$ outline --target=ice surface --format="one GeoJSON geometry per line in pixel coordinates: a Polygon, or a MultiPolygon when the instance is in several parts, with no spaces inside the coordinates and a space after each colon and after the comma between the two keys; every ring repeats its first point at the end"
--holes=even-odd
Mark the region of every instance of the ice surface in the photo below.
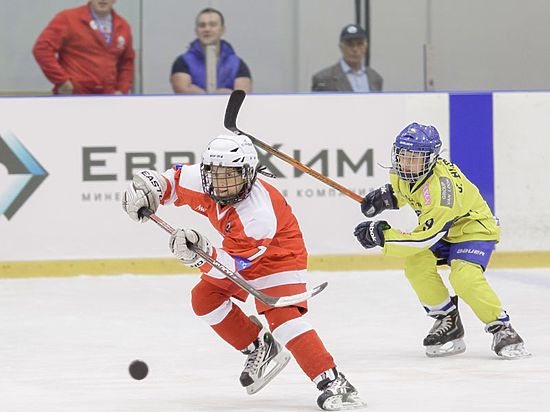
{"type": "MultiPolygon", "coordinates": [[[[0,412],[60,412],[277,411],[315,411],[318,392],[293,360],[279,376],[258,394],[247,396],[238,379],[245,357],[222,342],[207,325],[193,315],[189,302],[190,290],[197,281],[197,276],[119,276],[0,280],[0,412]],[[133,381],[126,370],[133,359],[146,360],[151,371],[144,381],[133,381]]],[[[534,357],[516,361],[499,360],[490,349],[491,338],[466,304],[461,304],[467,349],[464,354],[449,358],[429,359],[423,354],[422,339],[433,323],[425,314],[401,271],[365,272],[310,272],[310,286],[329,280],[329,288],[311,301],[308,317],[337,361],[338,366],[358,389],[372,411],[546,411],[550,401],[550,270],[489,270],[487,277],[505,304],[514,325],[534,357]]],[[[251,314],[254,308],[249,299],[244,308],[251,314]]]]}

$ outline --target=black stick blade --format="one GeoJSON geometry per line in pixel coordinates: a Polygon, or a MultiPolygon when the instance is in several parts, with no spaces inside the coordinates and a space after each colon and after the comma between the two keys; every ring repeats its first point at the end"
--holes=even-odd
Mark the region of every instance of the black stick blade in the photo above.
{"type": "Polygon", "coordinates": [[[224,126],[229,130],[237,133],[238,129],[236,125],[237,117],[241,106],[246,96],[245,91],[241,90],[234,90],[231,94],[226,108],[224,122],[224,126]]]}

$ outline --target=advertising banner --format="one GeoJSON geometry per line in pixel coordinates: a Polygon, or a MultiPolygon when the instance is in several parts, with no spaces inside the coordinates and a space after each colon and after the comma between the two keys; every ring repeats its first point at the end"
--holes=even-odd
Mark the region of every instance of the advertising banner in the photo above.
{"type": "MultiPolygon", "coordinates": [[[[228,96],[134,96],[128,97],[65,97],[0,99],[0,261],[20,261],[74,259],[109,259],[170,256],[167,235],[151,223],[137,224],[130,220],[121,209],[121,194],[137,170],[152,168],[163,171],[175,163],[197,163],[210,138],[229,132],[222,126],[228,96]]],[[[391,145],[397,133],[410,122],[417,121],[435,125],[441,133],[444,148],[448,148],[449,120],[448,94],[433,94],[281,95],[252,95],[247,97],[241,109],[237,123],[240,128],[361,195],[388,182],[391,145]]],[[[359,203],[285,163],[278,158],[260,151],[260,160],[277,178],[268,180],[284,193],[298,218],[311,255],[366,253],[352,236],[353,229],[363,219],[359,203]]],[[[186,208],[162,207],[157,213],[174,227],[191,227],[203,231],[216,244],[220,239],[203,217],[186,208]]],[[[416,225],[413,211],[396,214],[389,211],[380,216],[400,228],[411,229],[416,225]]]]}

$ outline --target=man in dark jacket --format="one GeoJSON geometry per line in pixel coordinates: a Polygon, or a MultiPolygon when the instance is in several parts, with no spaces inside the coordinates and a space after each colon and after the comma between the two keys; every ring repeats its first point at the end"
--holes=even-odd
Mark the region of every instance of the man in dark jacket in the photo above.
{"type": "Polygon", "coordinates": [[[368,46],[366,33],[359,25],[351,24],[344,27],[341,33],[340,38],[339,47],[342,53],[342,58],[334,65],[322,70],[313,76],[312,83],[312,91],[369,92],[377,92],[382,91],[383,79],[380,74],[370,67],[365,66],[365,58],[368,46]]]}

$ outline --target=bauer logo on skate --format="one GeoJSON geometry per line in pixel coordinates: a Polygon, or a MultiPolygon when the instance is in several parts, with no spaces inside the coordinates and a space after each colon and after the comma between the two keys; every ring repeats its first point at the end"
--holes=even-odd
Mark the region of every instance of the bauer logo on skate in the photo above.
{"type": "Polygon", "coordinates": [[[0,187],[0,215],[4,214],[9,221],[40,185],[48,175],[47,171],[41,166],[15,135],[11,132],[7,132],[0,135],[0,164],[4,165],[7,171],[7,178],[1,178],[2,183],[8,181],[7,185],[0,187]]]}

